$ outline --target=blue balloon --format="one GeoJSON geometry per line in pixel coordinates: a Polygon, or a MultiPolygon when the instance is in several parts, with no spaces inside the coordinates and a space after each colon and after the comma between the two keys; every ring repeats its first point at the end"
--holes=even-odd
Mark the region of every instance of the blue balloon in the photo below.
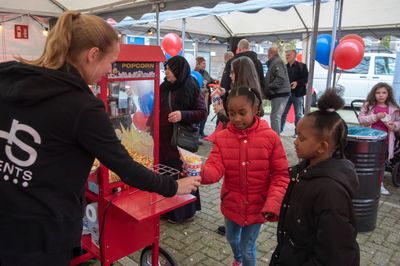
{"type": "Polygon", "coordinates": [[[316,51],[315,60],[321,64],[324,65],[329,65],[329,59],[331,43],[332,39],[331,35],[327,34],[320,34],[319,36],[318,34],[316,45],[316,51]]]}
{"type": "Polygon", "coordinates": [[[203,87],[203,78],[201,74],[197,71],[194,71],[194,69],[191,73],[191,74],[195,79],[198,83],[200,89],[201,88],[203,87]]]}
{"type": "Polygon", "coordinates": [[[173,56],[170,55],[166,52],[164,52],[164,54],[167,60],[168,60],[173,56]]]}
{"type": "Polygon", "coordinates": [[[144,115],[148,116],[152,113],[154,105],[154,93],[153,91],[151,92],[146,94],[138,98],[138,102],[140,107],[140,109],[144,115]]]}
{"type": "MultiPolygon", "coordinates": [[[[166,52],[164,52],[164,54],[167,60],[168,60],[173,56],[170,55],[166,52]]],[[[182,56],[183,52],[182,50],[177,54],[180,56],[182,56]]]]}

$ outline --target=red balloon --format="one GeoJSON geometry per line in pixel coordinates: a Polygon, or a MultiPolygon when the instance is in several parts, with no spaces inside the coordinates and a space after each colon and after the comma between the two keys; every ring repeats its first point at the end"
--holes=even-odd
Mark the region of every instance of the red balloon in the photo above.
{"type": "Polygon", "coordinates": [[[360,41],[364,48],[365,50],[365,45],[364,41],[362,37],[356,34],[348,34],[341,38],[340,42],[345,41],[343,40],[354,39],[360,41]]]}
{"type": "Polygon", "coordinates": [[[302,62],[302,54],[303,53],[299,52],[296,57],[296,59],[298,62],[302,62]]]}
{"type": "Polygon", "coordinates": [[[142,112],[138,111],[139,112],[135,112],[132,117],[132,121],[136,128],[142,131],[144,131],[145,130],[147,126],[146,125],[148,117],[149,116],[144,115],[142,112]]]}
{"type": "Polygon", "coordinates": [[[182,49],[182,41],[180,37],[177,34],[173,33],[169,33],[165,35],[162,41],[162,46],[164,50],[167,54],[171,56],[175,56],[179,54],[179,53],[182,49]]]}
{"type": "Polygon", "coordinates": [[[353,39],[349,39],[341,41],[335,49],[334,54],[333,54],[336,65],[340,68],[346,70],[346,69],[350,69],[355,67],[362,61],[364,54],[364,48],[361,42],[357,40],[353,39]]]}

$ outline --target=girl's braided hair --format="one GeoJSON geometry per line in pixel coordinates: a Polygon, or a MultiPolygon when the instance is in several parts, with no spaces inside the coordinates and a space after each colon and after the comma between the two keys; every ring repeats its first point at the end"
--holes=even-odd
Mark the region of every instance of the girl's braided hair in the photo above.
{"type": "Polygon", "coordinates": [[[342,98],[337,94],[335,89],[327,89],[323,95],[318,99],[318,110],[310,113],[305,116],[315,119],[314,120],[314,125],[317,131],[321,138],[329,137],[334,141],[334,145],[336,145],[336,149],[334,155],[338,155],[340,158],[344,158],[344,149],[346,145],[346,140],[348,131],[346,123],[336,111],[344,106],[344,102],[342,98]]]}

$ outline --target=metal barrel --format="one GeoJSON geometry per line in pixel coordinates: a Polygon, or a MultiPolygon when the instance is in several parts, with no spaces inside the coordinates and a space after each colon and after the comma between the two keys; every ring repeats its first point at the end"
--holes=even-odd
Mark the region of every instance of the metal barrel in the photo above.
{"type": "Polygon", "coordinates": [[[359,185],[358,190],[353,200],[353,206],[359,232],[368,232],[374,230],[376,226],[377,214],[380,195],[380,187],[384,173],[385,165],[385,158],[387,146],[385,142],[386,137],[386,133],[382,131],[374,132],[369,128],[358,127],[358,129],[354,129],[359,135],[350,135],[351,129],[349,127],[349,135],[347,139],[347,145],[345,151],[346,158],[353,162],[359,179],[359,185]],[[364,129],[368,131],[367,137],[363,131],[364,129]],[[371,136],[371,132],[376,134],[375,136],[371,136]]]}

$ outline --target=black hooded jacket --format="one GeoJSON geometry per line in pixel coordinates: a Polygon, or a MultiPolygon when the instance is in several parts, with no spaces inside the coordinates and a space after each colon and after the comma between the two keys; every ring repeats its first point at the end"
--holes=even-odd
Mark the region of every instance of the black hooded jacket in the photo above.
{"type": "Polygon", "coordinates": [[[358,186],[358,179],[352,163],[345,159],[336,159],[332,158],[307,168],[307,162],[305,161],[289,169],[291,180],[282,204],[278,226],[278,244],[272,256],[270,265],[291,266],[303,265],[346,266],[359,266],[359,249],[356,241],[357,231],[353,210],[352,200],[358,186]]]}
{"type": "Polygon", "coordinates": [[[263,69],[261,61],[257,58],[257,54],[253,51],[246,51],[237,54],[226,63],[220,84],[221,87],[226,89],[227,92],[229,92],[231,88],[231,85],[232,81],[230,77],[231,67],[232,61],[239,57],[246,56],[250,58],[254,64],[255,66],[256,71],[258,75],[260,83],[261,92],[264,92],[266,84],[265,81],[263,69]]]}
{"type": "Polygon", "coordinates": [[[119,175],[124,182],[143,190],[154,191],[167,196],[173,196],[177,189],[176,181],[171,178],[158,176],[133,160],[117,138],[113,127],[104,108],[103,102],[94,96],[77,71],[72,67],[64,67],[58,71],[14,62],[0,63],[0,255],[39,251],[52,252],[68,251],[80,244],[83,210],[81,202],[85,183],[95,157],[106,166],[119,175]]]}

